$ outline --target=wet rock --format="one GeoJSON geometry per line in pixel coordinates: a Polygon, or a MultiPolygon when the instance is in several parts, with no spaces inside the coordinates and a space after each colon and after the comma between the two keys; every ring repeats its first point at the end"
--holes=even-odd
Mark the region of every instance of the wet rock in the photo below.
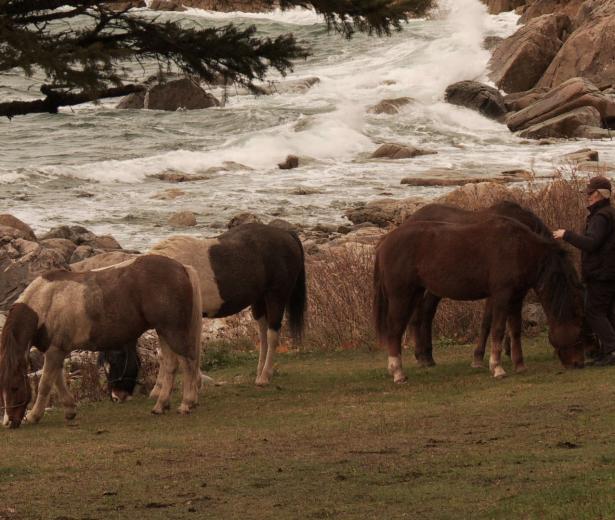
{"type": "Polygon", "coordinates": [[[168,170],[161,173],[154,175],[155,178],[168,182],[175,183],[188,182],[208,179],[208,175],[188,174],[173,170],[168,170]]]}
{"type": "Polygon", "coordinates": [[[172,0],[152,0],[149,5],[149,10],[160,11],[186,11],[181,2],[176,2],[172,0]]]}
{"type": "Polygon", "coordinates": [[[512,112],[516,112],[526,108],[541,99],[550,89],[542,87],[540,88],[535,88],[528,91],[514,93],[504,96],[504,102],[508,111],[512,112]]]}
{"type": "Polygon", "coordinates": [[[67,263],[69,263],[72,255],[77,246],[75,243],[70,240],[61,238],[50,238],[48,239],[44,239],[39,242],[41,246],[47,248],[52,249],[60,253],[63,257],[67,263]]]}
{"type": "Polygon", "coordinates": [[[140,92],[125,97],[117,106],[118,109],[133,108],[133,109],[140,108],[154,110],[176,111],[180,109],[187,110],[203,109],[221,105],[215,97],[208,93],[196,82],[189,78],[182,78],[182,79],[170,81],[166,83],[157,84],[147,89],[146,93],[140,92]]]}
{"type": "Polygon", "coordinates": [[[596,83],[615,77],[615,24],[615,0],[603,0],[594,3],[586,2],[582,7],[586,10],[580,25],[565,42],[552,61],[539,82],[538,86],[554,87],[574,77],[584,77],[596,83]],[[590,5],[596,6],[590,9],[590,5]]]}
{"type": "Polygon", "coordinates": [[[541,78],[562,46],[566,35],[570,29],[571,22],[567,16],[554,14],[544,16],[534,19],[500,44],[495,50],[489,62],[490,76],[498,88],[508,93],[526,91],[534,87],[541,78]]]}
{"type": "Polygon", "coordinates": [[[295,155],[288,155],[285,160],[284,162],[278,164],[279,168],[284,170],[297,168],[299,165],[299,158],[295,155]]]}
{"type": "Polygon", "coordinates": [[[272,3],[267,0],[182,0],[181,4],[188,7],[192,7],[200,9],[227,12],[237,11],[248,12],[267,12],[272,10],[272,3]]]}
{"type": "Polygon", "coordinates": [[[521,138],[535,139],[552,138],[569,138],[573,137],[588,138],[588,131],[593,127],[600,127],[601,121],[600,113],[593,107],[585,106],[547,120],[531,126],[519,134],[521,138]]]}
{"type": "Polygon", "coordinates": [[[79,225],[74,225],[70,226],[66,225],[62,225],[53,228],[42,236],[41,240],[56,238],[60,238],[69,240],[78,245],[92,242],[97,237],[94,233],[79,225]]]}
{"type": "Polygon", "coordinates": [[[592,107],[598,111],[599,117],[597,124],[593,122],[584,124],[601,127],[602,121],[615,121],[615,101],[601,91],[589,81],[583,78],[572,78],[542,95],[537,101],[525,108],[508,116],[506,123],[511,131],[516,131],[525,129],[542,122],[572,111],[580,107],[592,107]]]}
{"type": "Polygon", "coordinates": [[[404,220],[406,216],[425,204],[425,200],[416,197],[400,200],[392,199],[384,199],[372,201],[361,205],[355,208],[349,209],[345,212],[345,217],[354,224],[359,224],[368,223],[373,226],[382,227],[387,227],[392,224],[399,224],[404,220]]]}
{"type": "Polygon", "coordinates": [[[498,120],[502,120],[507,112],[503,97],[498,90],[494,88],[475,81],[461,81],[447,87],[445,94],[445,100],[449,103],[474,110],[491,119],[498,120]]]}
{"type": "Polygon", "coordinates": [[[172,188],[157,193],[150,197],[153,199],[162,200],[173,200],[179,197],[186,195],[186,192],[176,188],[172,188]]]}
{"type": "Polygon", "coordinates": [[[35,242],[25,240],[20,237],[0,245],[0,271],[2,275],[0,279],[0,310],[7,310],[15,301],[31,281],[46,271],[66,268],[67,264],[63,255],[55,250],[43,247],[35,242]]]}
{"type": "Polygon", "coordinates": [[[494,36],[492,35],[490,36],[486,36],[483,41],[482,47],[487,50],[492,50],[496,48],[504,39],[504,38],[498,36],[494,36]]]}
{"type": "Polygon", "coordinates": [[[420,149],[412,146],[408,146],[392,143],[387,143],[380,146],[376,151],[372,153],[371,158],[379,158],[398,159],[413,158],[418,156],[436,154],[436,151],[420,149]]]}
{"type": "Polygon", "coordinates": [[[124,11],[128,9],[135,8],[143,8],[147,6],[145,0],[131,0],[129,1],[122,1],[106,2],[105,5],[115,11],[124,11]]]}
{"type": "Polygon", "coordinates": [[[236,215],[232,217],[227,225],[227,228],[230,229],[237,226],[249,223],[262,223],[262,221],[257,215],[252,213],[245,212],[236,215]]]}
{"type": "Polygon", "coordinates": [[[589,148],[585,148],[580,150],[570,153],[563,155],[563,159],[569,162],[578,163],[588,161],[599,161],[599,155],[598,151],[589,148]]]}
{"type": "Polygon", "coordinates": [[[123,249],[121,246],[113,236],[109,235],[100,235],[95,238],[91,243],[92,247],[107,250],[123,249]]]}
{"type": "Polygon", "coordinates": [[[268,223],[269,226],[276,227],[287,231],[298,232],[299,230],[299,226],[291,223],[283,219],[277,218],[268,223]]]}
{"type": "Polygon", "coordinates": [[[103,250],[98,249],[98,250],[91,246],[87,245],[80,245],[75,248],[72,254],[69,261],[70,264],[82,261],[83,260],[95,256],[104,252],[103,250]]]}
{"type": "Polygon", "coordinates": [[[388,114],[393,115],[399,113],[402,108],[407,105],[411,103],[415,102],[415,100],[409,97],[399,97],[401,98],[387,99],[383,100],[368,109],[368,113],[381,114],[388,114]]]}
{"type": "Polygon", "coordinates": [[[308,187],[297,187],[290,191],[291,195],[296,195],[300,196],[317,194],[322,193],[322,190],[316,188],[308,187]]]}
{"type": "Polygon", "coordinates": [[[196,218],[194,213],[190,211],[182,211],[172,214],[168,219],[168,224],[175,227],[191,227],[197,224],[196,218]]]}
{"type": "Polygon", "coordinates": [[[77,262],[70,264],[69,269],[75,272],[81,272],[108,267],[134,258],[139,255],[132,253],[128,253],[124,251],[111,251],[92,256],[77,262]]]}
{"type": "Polygon", "coordinates": [[[526,4],[527,0],[481,0],[488,8],[489,14],[498,14],[507,11],[511,11],[517,8],[526,4]]]}
{"type": "Polygon", "coordinates": [[[30,235],[23,231],[13,227],[9,226],[0,225],[0,241],[6,242],[16,238],[27,239],[30,235]]]}
{"type": "Polygon", "coordinates": [[[579,12],[581,6],[586,0],[533,0],[527,7],[523,13],[519,21],[520,24],[525,24],[537,17],[552,13],[564,14],[570,17],[571,20],[575,20],[579,12]]]}
{"type": "Polygon", "coordinates": [[[320,78],[316,77],[307,77],[307,78],[277,82],[272,83],[262,87],[263,93],[266,94],[285,94],[294,93],[299,94],[305,92],[320,82],[320,78]]]}
{"type": "Polygon", "coordinates": [[[16,217],[12,215],[8,214],[0,214],[0,226],[11,227],[20,231],[23,239],[29,240],[36,241],[36,236],[31,227],[16,217]]]}
{"type": "Polygon", "coordinates": [[[598,127],[594,126],[587,126],[583,125],[578,128],[576,133],[576,137],[581,138],[593,140],[608,139],[613,140],[614,134],[611,130],[598,127]]]}

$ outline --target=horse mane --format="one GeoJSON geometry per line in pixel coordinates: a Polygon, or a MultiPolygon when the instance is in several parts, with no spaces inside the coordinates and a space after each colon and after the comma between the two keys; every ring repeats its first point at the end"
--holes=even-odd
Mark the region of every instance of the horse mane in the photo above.
{"type": "Polygon", "coordinates": [[[493,205],[488,209],[494,212],[495,214],[512,218],[527,226],[535,233],[546,239],[550,242],[553,242],[552,232],[540,218],[535,213],[515,202],[504,200],[493,205]]]}
{"type": "Polygon", "coordinates": [[[26,369],[25,359],[28,350],[38,327],[38,316],[31,308],[24,304],[17,302],[10,310],[0,338],[0,389],[7,386],[11,378],[17,370],[26,369]]]}
{"type": "Polygon", "coordinates": [[[561,322],[571,321],[580,316],[580,300],[581,286],[577,272],[569,258],[569,254],[557,244],[545,241],[549,246],[549,252],[544,261],[538,280],[537,286],[541,294],[541,299],[554,319],[561,322]]]}

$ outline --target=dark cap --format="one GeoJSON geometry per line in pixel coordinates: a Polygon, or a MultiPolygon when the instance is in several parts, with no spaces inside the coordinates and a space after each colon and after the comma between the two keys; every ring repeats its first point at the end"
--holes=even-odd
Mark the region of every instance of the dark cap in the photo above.
{"type": "Polygon", "coordinates": [[[600,189],[604,189],[610,191],[611,191],[611,183],[609,179],[603,176],[598,176],[591,178],[588,184],[586,192],[590,194],[600,189]]]}

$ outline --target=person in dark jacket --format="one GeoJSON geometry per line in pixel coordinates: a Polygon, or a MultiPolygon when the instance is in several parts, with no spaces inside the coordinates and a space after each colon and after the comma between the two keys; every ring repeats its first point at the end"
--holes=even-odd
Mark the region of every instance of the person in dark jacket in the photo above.
{"type": "Polygon", "coordinates": [[[585,231],[582,235],[569,230],[559,229],[553,232],[554,239],[562,239],[582,251],[582,276],[586,285],[585,302],[586,321],[600,340],[602,347],[602,355],[595,360],[594,365],[615,365],[615,320],[613,313],[615,302],[615,209],[610,205],[611,189],[611,181],[602,175],[591,178],[587,186],[588,208],[589,214],[586,221],[585,231]]]}

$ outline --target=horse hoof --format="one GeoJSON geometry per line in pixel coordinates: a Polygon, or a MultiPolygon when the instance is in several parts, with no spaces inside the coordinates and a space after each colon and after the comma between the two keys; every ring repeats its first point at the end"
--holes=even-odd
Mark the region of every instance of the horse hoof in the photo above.
{"type": "Polygon", "coordinates": [[[66,412],[64,416],[67,421],[71,421],[75,419],[77,414],[77,413],[73,411],[74,412],[66,412]]]}
{"type": "Polygon", "coordinates": [[[24,421],[25,422],[32,424],[37,424],[40,420],[42,418],[32,415],[34,414],[29,413],[25,416],[24,421]]]}
{"type": "Polygon", "coordinates": [[[419,360],[417,363],[419,368],[427,368],[435,366],[436,364],[434,360],[419,360]]]}
{"type": "Polygon", "coordinates": [[[527,369],[525,365],[520,365],[516,366],[515,369],[514,369],[516,373],[522,373],[527,371],[527,369]]]}
{"type": "Polygon", "coordinates": [[[507,374],[506,373],[501,367],[499,367],[494,371],[493,376],[495,379],[501,379],[505,378],[507,374]]]}
{"type": "Polygon", "coordinates": [[[268,379],[260,377],[257,377],[255,381],[255,385],[258,386],[262,387],[267,386],[271,383],[270,382],[268,379]]]}
{"type": "Polygon", "coordinates": [[[164,412],[164,408],[155,406],[151,411],[151,414],[156,415],[162,415],[164,412]]]}
{"type": "Polygon", "coordinates": [[[474,361],[471,363],[471,367],[473,368],[480,369],[484,368],[484,365],[482,361],[474,361]]]}
{"type": "Polygon", "coordinates": [[[404,384],[408,382],[408,378],[404,375],[403,376],[399,376],[395,378],[394,379],[394,383],[397,384],[404,384]]]}

